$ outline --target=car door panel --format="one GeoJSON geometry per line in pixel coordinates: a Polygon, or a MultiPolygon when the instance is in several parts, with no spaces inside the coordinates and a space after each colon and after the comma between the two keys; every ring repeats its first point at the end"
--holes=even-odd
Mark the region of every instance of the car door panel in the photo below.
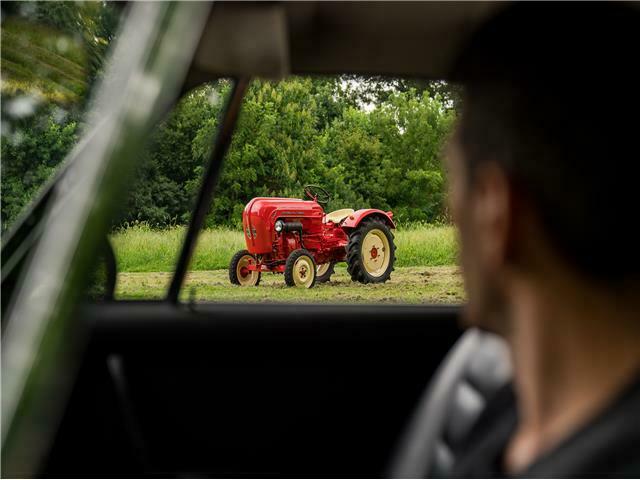
{"type": "Polygon", "coordinates": [[[457,307],[330,305],[257,305],[221,304],[175,305],[165,302],[115,302],[84,307],[78,315],[91,326],[89,344],[77,384],[45,470],[46,474],[89,475],[96,471],[95,462],[108,462],[114,473],[131,474],[134,469],[148,474],[238,476],[358,477],[383,475],[396,440],[433,371],[460,334],[457,307]],[[84,464],[81,458],[91,459],[93,466],[84,464]],[[107,423],[100,412],[109,412],[107,423]],[[109,367],[118,364],[118,372],[109,367]]]}

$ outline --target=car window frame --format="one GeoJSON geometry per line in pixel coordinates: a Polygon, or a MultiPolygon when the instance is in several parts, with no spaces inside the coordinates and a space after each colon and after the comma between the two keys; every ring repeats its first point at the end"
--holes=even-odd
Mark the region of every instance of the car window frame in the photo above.
{"type": "Polygon", "coordinates": [[[142,3],[129,4],[117,40],[106,69],[105,81],[98,83],[87,119],[90,126],[87,133],[66,158],[64,172],[52,182],[50,193],[43,193],[37,206],[43,205],[44,211],[38,226],[41,231],[21,271],[6,313],[2,333],[2,443],[3,465],[7,471],[17,471],[28,477],[37,475],[36,469],[46,452],[47,441],[55,431],[57,414],[52,414],[50,422],[41,422],[37,412],[58,412],[68,395],[81,349],[80,333],[72,315],[90,272],[89,259],[106,233],[108,222],[128,172],[133,169],[141,143],[138,138],[147,136],[152,127],[179,95],[195,53],[196,47],[212,6],[208,3],[142,3]]]}

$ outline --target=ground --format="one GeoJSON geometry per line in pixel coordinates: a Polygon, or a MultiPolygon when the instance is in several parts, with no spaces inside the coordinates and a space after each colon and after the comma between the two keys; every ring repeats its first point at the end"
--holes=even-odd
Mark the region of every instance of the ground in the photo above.
{"type": "MultiPolygon", "coordinates": [[[[241,230],[225,228],[205,229],[199,236],[186,284],[182,290],[182,300],[233,302],[261,302],[372,303],[458,303],[464,300],[461,276],[457,265],[457,242],[455,230],[452,226],[414,225],[395,230],[396,256],[396,268],[389,281],[383,284],[364,285],[350,280],[344,263],[338,265],[331,281],[308,290],[286,287],[282,274],[263,274],[261,284],[255,288],[230,285],[227,268],[234,253],[246,247],[241,230]]],[[[117,231],[111,238],[115,251],[119,272],[116,293],[118,299],[159,299],[165,296],[185,233],[183,226],[157,231],[141,225],[117,231]]]]}
{"type": "MultiPolygon", "coordinates": [[[[260,285],[256,287],[241,287],[230,284],[227,270],[196,271],[189,273],[183,292],[183,300],[230,302],[291,302],[314,303],[434,303],[448,304],[459,303],[465,299],[460,272],[458,266],[404,267],[397,267],[389,281],[383,284],[372,284],[366,285],[352,282],[343,264],[336,266],[336,272],[328,283],[317,285],[311,289],[290,288],[285,286],[283,276],[278,274],[263,274],[260,285]]],[[[119,299],[142,299],[161,298],[165,295],[171,276],[169,272],[134,272],[119,274],[115,296],[119,299]]]]}

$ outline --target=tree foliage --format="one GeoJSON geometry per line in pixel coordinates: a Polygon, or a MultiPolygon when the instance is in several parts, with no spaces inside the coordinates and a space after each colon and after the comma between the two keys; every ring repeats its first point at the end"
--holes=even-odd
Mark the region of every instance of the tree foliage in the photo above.
{"type": "Polygon", "coordinates": [[[77,141],[91,89],[101,74],[118,23],[121,7],[109,2],[2,2],[1,90],[2,94],[1,154],[2,160],[2,194],[1,211],[3,231],[13,222],[23,208],[50,177],[77,141]]]}
{"type": "MultiPolygon", "coordinates": [[[[304,184],[322,184],[332,192],[333,198],[327,208],[359,208],[372,207],[392,210],[400,221],[435,221],[444,218],[444,173],[439,159],[440,151],[455,117],[455,110],[446,108],[439,96],[432,96],[428,90],[394,91],[385,100],[365,108],[352,101],[341,101],[340,82],[296,77],[276,83],[255,79],[246,94],[238,124],[217,185],[215,198],[207,218],[207,225],[239,224],[243,207],[253,196],[283,196],[300,197],[304,184]]],[[[140,162],[127,201],[115,225],[142,222],[158,227],[187,223],[210,151],[224,102],[231,88],[230,81],[221,81],[191,91],[156,131],[140,162]]],[[[64,156],[76,139],[77,121],[58,123],[51,112],[44,120],[23,126],[18,143],[3,135],[2,146],[3,168],[2,211],[5,221],[12,219],[64,156]]]]}
{"type": "MultiPolygon", "coordinates": [[[[238,225],[247,201],[256,196],[300,197],[304,184],[322,184],[333,193],[328,209],[373,207],[393,210],[400,221],[437,221],[444,217],[444,174],[439,160],[440,150],[455,117],[454,110],[446,107],[439,96],[434,97],[426,90],[395,91],[371,108],[361,108],[349,89],[342,90],[340,78],[326,79],[296,77],[277,83],[255,80],[247,92],[238,124],[217,185],[215,198],[207,218],[207,225],[238,225]]],[[[230,82],[222,81],[191,92],[166,122],[161,125],[139,170],[139,177],[131,189],[129,204],[119,222],[145,222],[158,226],[187,222],[218,125],[222,102],[230,90],[230,82]]]]}
{"type": "MultiPolygon", "coordinates": [[[[446,214],[444,204],[444,173],[439,160],[440,151],[455,118],[459,104],[457,87],[445,83],[381,77],[336,76],[332,77],[293,77],[280,82],[254,80],[250,85],[206,222],[210,225],[239,225],[244,205],[254,196],[301,197],[304,184],[322,184],[334,195],[328,209],[375,207],[393,211],[399,222],[442,220],[446,214]]],[[[42,2],[12,5],[19,14],[3,27],[2,72],[3,76],[2,167],[2,225],[4,230],[54,171],[77,140],[89,88],[99,76],[117,23],[117,13],[104,2],[42,2]],[[26,7],[37,20],[41,31],[27,26],[21,13],[26,7]],[[25,94],[35,89],[42,97],[24,112],[25,94]],[[53,42],[45,40],[52,30],[57,32],[53,42]]],[[[232,86],[229,80],[221,80],[190,91],[158,127],[140,161],[115,226],[143,222],[155,227],[187,223],[219,123],[221,111],[232,86]]]]}
{"type": "Polygon", "coordinates": [[[56,168],[60,164],[77,140],[77,125],[76,121],[60,122],[54,113],[22,121],[20,130],[10,136],[3,134],[1,140],[2,174],[1,191],[2,197],[2,219],[3,231],[17,217],[22,209],[37,193],[41,187],[52,175],[56,168]]]}
{"type": "Polygon", "coordinates": [[[77,114],[84,108],[91,86],[101,73],[110,43],[114,35],[118,21],[120,9],[106,2],[3,2],[2,46],[2,96],[27,94],[39,100],[57,104],[77,114]]]}

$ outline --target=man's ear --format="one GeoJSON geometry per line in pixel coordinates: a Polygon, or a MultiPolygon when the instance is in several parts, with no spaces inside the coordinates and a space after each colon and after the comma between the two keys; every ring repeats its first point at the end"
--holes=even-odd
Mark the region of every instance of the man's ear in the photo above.
{"type": "Polygon", "coordinates": [[[482,256],[482,262],[489,271],[496,272],[508,262],[510,235],[512,229],[513,197],[510,181],[503,169],[493,162],[488,162],[478,166],[474,176],[472,201],[473,219],[475,226],[474,233],[479,236],[474,240],[478,243],[476,251],[482,256]]]}

